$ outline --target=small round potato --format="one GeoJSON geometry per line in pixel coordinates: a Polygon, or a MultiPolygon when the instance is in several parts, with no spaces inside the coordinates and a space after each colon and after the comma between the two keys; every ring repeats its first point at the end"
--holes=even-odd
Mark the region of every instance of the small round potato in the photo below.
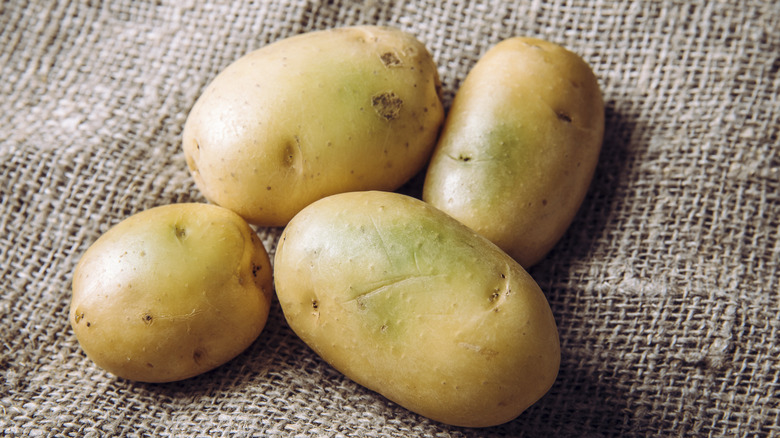
{"type": "Polygon", "coordinates": [[[167,382],[188,378],[210,370],[230,360],[247,348],[260,334],[266,323],[272,297],[272,276],[269,257],[259,238],[242,218],[229,210],[213,205],[192,203],[160,206],[129,217],[106,232],[86,251],[75,268],[72,285],[73,291],[69,320],[83,350],[98,366],[122,378],[148,382],[167,382]]]}
{"type": "Polygon", "coordinates": [[[444,116],[440,96],[440,81],[435,63],[424,45],[410,34],[388,27],[360,26],[312,32],[281,40],[247,54],[228,66],[209,84],[188,115],[183,134],[183,148],[189,169],[199,189],[210,201],[237,212],[249,222],[263,226],[283,226],[304,206],[327,195],[354,190],[395,190],[421,170],[430,158],[444,116]]]}
{"type": "Polygon", "coordinates": [[[555,44],[538,39],[517,37],[500,42],[479,60],[467,77],[455,97],[425,177],[423,199],[451,215],[495,243],[527,268],[541,260],[560,239],[570,225],[586,194],[598,161],[604,129],[604,107],[598,82],[588,64],[577,55],[555,44]]]}
{"type": "Polygon", "coordinates": [[[483,427],[509,422],[545,394],[556,379],[560,360],[560,348],[556,324],[546,298],[533,278],[515,261],[491,242],[437,209],[417,199],[400,194],[374,191],[337,194],[315,202],[296,215],[282,233],[275,257],[275,281],[277,296],[287,321],[296,334],[332,366],[356,382],[417,413],[437,421],[460,426],[483,427]]]}

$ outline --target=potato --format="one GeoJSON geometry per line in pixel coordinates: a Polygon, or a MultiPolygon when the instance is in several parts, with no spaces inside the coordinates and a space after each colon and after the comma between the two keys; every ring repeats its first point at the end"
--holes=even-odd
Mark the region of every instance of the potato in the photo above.
{"type": "Polygon", "coordinates": [[[548,391],[557,376],[560,359],[558,333],[551,309],[538,285],[520,265],[488,240],[421,200],[395,193],[371,191],[337,194],[315,202],[295,216],[282,233],[274,261],[276,292],[285,317],[294,332],[328,363],[354,381],[415,412],[440,422],[461,426],[480,427],[502,424],[516,417],[548,391]]]}
{"type": "Polygon", "coordinates": [[[353,190],[394,190],[423,169],[431,154],[444,117],[440,96],[440,82],[436,66],[425,46],[411,35],[392,28],[361,26],[313,32],[281,40],[245,55],[226,68],[209,84],[188,115],[183,134],[183,148],[190,172],[202,193],[215,203],[235,211],[252,223],[264,226],[283,226],[303,207],[323,196],[353,190]]]}
{"type": "Polygon", "coordinates": [[[148,382],[165,382],[185,379],[210,370],[230,360],[247,348],[260,334],[266,323],[272,297],[272,277],[269,256],[257,236],[240,216],[221,207],[204,204],[174,204],[153,208],[131,216],[113,227],[93,243],[80,259],[74,271],[72,284],[73,292],[69,315],[71,325],[83,350],[98,366],[122,378],[148,382]]]}
{"type": "Polygon", "coordinates": [[[541,260],[561,238],[573,220],[585,196],[594,173],[601,147],[604,128],[604,107],[597,80],[590,68],[579,56],[555,44],[537,39],[517,37],[503,41],[492,48],[478,61],[457,92],[426,174],[423,189],[423,199],[451,215],[495,243],[527,268],[541,260]]]}

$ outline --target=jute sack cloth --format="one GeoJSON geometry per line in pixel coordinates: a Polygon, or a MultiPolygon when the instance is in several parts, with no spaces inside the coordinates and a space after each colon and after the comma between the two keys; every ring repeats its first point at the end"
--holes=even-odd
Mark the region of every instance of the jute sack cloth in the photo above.
{"type": "MultiPolygon", "coordinates": [[[[771,0],[610,2],[603,0],[465,1],[173,1],[33,1],[11,0],[0,3],[0,428],[4,436],[338,436],[383,437],[420,436],[730,436],[780,437],[780,166],[778,130],[780,123],[780,6],[771,0]],[[205,201],[188,174],[180,146],[183,123],[200,92],[220,70],[246,52],[301,32],[357,24],[392,25],[414,34],[429,47],[440,69],[446,107],[478,57],[499,40],[514,36],[536,36],[561,44],[588,60],[599,78],[606,104],[606,134],[599,165],[587,198],[566,236],[531,272],[548,298],[559,326],[563,358],[557,382],[546,396],[512,423],[480,430],[445,426],[407,411],[343,377],[294,336],[275,303],[264,333],[245,353],[211,373],[177,383],[154,385],[119,380],[96,367],[81,351],[67,321],[72,269],[87,247],[112,225],[136,212],[163,204],[205,201]]],[[[272,255],[280,229],[257,229],[272,255]]],[[[403,189],[417,194],[419,177],[403,189]]]]}

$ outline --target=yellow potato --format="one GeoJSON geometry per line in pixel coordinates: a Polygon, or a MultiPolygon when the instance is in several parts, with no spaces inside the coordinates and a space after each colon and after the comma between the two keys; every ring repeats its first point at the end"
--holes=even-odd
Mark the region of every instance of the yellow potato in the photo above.
{"type": "Polygon", "coordinates": [[[287,322],[296,334],[325,360],[348,377],[412,411],[446,424],[479,427],[501,424],[516,417],[548,391],[557,376],[560,359],[560,348],[555,320],[543,292],[521,266],[492,243],[435,208],[415,198],[388,192],[354,192],[329,196],[310,205],[293,218],[281,236],[274,262],[276,292],[287,322]]]}
{"type": "Polygon", "coordinates": [[[537,39],[517,37],[503,41],[487,52],[476,64],[457,93],[425,177],[423,199],[451,215],[495,243],[527,268],[541,260],[560,239],[573,220],[586,194],[598,160],[604,131],[604,107],[597,80],[590,68],[579,56],[555,44],[537,39]]]}
{"type": "Polygon", "coordinates": [[[266,323],[272,297],[272,277],[269,256],[257,236],[240,216],[224,208],[205,204],[174,204],[150,209],[127,218],[102,235],[83,255],[74,271],[69,320],[81,346],[89,358],[106,371],[127,379],[150,382],[165,382],[185,379],[210,370],[230,360],[247,348],[260,334],[266,323]]]}
{"type": "Polygon", "coordinates": [[[436,66],[425,46],[411,35],[393,28],[362,26],[313,32],[281,40],[245,55],[226,68],[209,85],[190,112],[183,132],[183,148],[190,171],[199,189],[210,201],[235,211],[252,223],[264,226],[282,226],[303,207],[324,196],[340,192],[371,189],[395,190],[423,168],[431,154],[443,119],[443,108],[439,97],[440,83],[436,66]]]}

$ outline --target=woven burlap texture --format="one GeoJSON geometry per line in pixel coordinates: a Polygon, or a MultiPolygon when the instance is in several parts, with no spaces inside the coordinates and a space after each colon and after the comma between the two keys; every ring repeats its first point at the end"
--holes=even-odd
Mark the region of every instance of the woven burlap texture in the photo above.
{"type": "MultiPolygon", "coordinates": [[[[772,0],[613,2],[603,0],[465,1],[266,1],[240,2],[85,0],[43,2],[12,0],[0,3],[0,430],[4,436],[458,436],[780,436],[780,165],[778,131],[780,124],[780,6],[772,0]],[[559,326],[563,358],[557,382],[546,396],[513,422],[483,430],[446,426],[418,416],[353,383],[324,362],[292,333],[276,303],[264,333],[246,352],[217,370],[182,382],[154,385],[119,380],[96,367],[82,352],[67,320],[72,270],[87,247],[112,225],[136,212],[163,204],[204,200],[188,174],[181,148],[181,130],[195,99],[216,73],[241,55],[279,39],[308,31],[355,24],[391,25],[412,33],[427,45],[439,66],[446,108],[471,67],[490,46],[510,36],[535,36],[564,45],[593,65],[606,101],[606,131],[600,162],[587,197],[572,226],[553,251],[530,271],[547,296],[559,326]]],[[[272,255],[280,229],[257,229],[272,255]]],[[[416,191],[419,177],[407,189],[416,191]]]]}

